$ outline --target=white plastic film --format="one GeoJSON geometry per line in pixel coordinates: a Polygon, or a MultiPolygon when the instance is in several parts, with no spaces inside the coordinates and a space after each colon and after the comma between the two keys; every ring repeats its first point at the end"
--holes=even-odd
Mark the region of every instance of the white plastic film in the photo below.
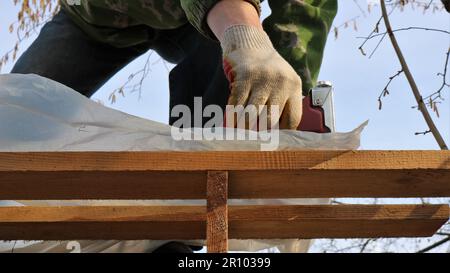
{"type": "MultiPolygon", "coordinates": [[[[192,141],[177,141],[171,135],[171,126],[133,116],[101,105],[83,96],[71,89],[54,81],[35,75],[24,75],[10,74],[0,76],[0,152],[103,151],[240,151],[260,150],[262,144],[258,141],[208,141],[204,140],[192,141]]],[[[73,244],[79,246],[81,252],[148,252],[168,241],[80,241],[76,242],[0,242],[0,252],[11,252],[13,247],[15,252],[66,252],[77,251],[73,244]]],[[[356,150],[360,143],[360,135],[367,122],[352,131],[347,133],[334,133],[322,134],[285,130],[279,131],[279,141],[278,150],[321,149],[326,150],[356,150]]],[[[104,201],[74,201],[0,201],[0,206],[23,205],[148,205],[205,204],[203,200],[184,201],[144,200],[116,201],[112,200],[104,201]]],[[[307,240],[230,240],[230,250],[239,251],[256,251],[276,247],[282,252],[306,252],[311,241],[307,240]]],[[[230,200],[230,204],[327,204],[329,199],[272,199],[270,200],[230,200]]],[[[197,241],[188,243],[199,245],[204,242],[197,241]]],[[[242,130],[236,134],[246,134],[242,130]]]]}

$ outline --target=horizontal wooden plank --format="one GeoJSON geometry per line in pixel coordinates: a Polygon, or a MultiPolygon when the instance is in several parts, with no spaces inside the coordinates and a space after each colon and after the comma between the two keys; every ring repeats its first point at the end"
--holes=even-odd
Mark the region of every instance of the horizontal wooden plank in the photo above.
{"type": "MultiPolygon", "coordinates": [[[[322,205],[318,206],[229,206],[229,235],[230,239],[344,238],[408,237],[418,237],[431,236],[449,219],[449,205],[322,205]]],[[[0,240],[65,240],[98,239],[135,240],[142,239],[204,239],[206,235],[206,208],[198,206],[168,206],[164,207],[0,207],[0,240]]]]}
{"type": "Polygon", "coordinates": [[[230,172],[229,183],[229,198],[243,199],[266,198],[327,198],[350,197],[358,198],[371,197],[375,198],[426,197],[450,197],[450,170],[419,170],[310,170],[288,171],[272,171],[268,172],[252,171],[230,172]]]}
{"type": "Polygon", "coordinates": [[[197,221],[206,221],[206,209],[202,206],[59,206],[22,206],[20,207],[0,207],[0,223],[13,222],[11,223],[46,222],[174,222],[197,221]]]}
{"type": "MultiPolygon", "coordinates": [[[[229,171],[229,198],[253,199],[266,198],[366,197],[450,197],[450,171],[446,170],[299,170],[295,171],[285,170],[283,171],[229,171]]],[[[161,171],[62,171],[54,172],[48,171],[42,172],[28,171],[0,172],[0,200],[56,200],[81,199],[206,199],[206,172],[200,171],[165,172],[161,171]]]]}
{"type": "Polygon", "coordinates": [[[194,171],[223,170],[231,171],[246,170],[303,170],[307,169],[338,170],[395,170],[418,169],[433,169],[450,170],[450,151],[315,151],[303,150],[301,151],[254,152],[61,152],[39,153],[0,153],[0,171],[134,171],[194,171]]]}
{"type": "Polygon", "coordinates": [[[74,240],[89,239],[96,240],[117,238],[126,240],[153,239],[157,240],[166,238],[177,239],[206,238],[206,208],[197,206],[186,206],[180,207],[176,206],[148,207],[98,207],[94,206],[84,207],[78,206],[76,207],[0,207],[0,240],[74,240]]]}
{"type": "Polygon", "coordinates": [[[173,172],[151,171],[59,171],[52,172],[50,171],[0,172],[0,200],[72,200],[107,199],[135,200],[140,199],[159,199],[163,200],[176,199],[206,199],[206,172],[173,172]]]}

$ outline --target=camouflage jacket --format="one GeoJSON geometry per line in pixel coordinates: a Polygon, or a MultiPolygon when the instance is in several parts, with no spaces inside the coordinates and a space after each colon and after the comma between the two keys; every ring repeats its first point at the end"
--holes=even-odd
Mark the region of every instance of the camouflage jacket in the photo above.
{"type": "MultiPolygon", "coordinates": [[[[148,40],[148,26],[157,29],[175,29],[189,22],[203,34],[214,39],[214,36],[206,23],[206,16],[208,12],[219,0],[60,0],[63,7],[69,15],[90,37],[117,47],[126,47],[140,44],[148,40]]],[[[322,60],[323,52],[328,33],[337,10],[337,0],[268,0],[272,13],[264,22],[264,26],[276,48],[280,53],[296,70],[303,79],[304,91],[312,87],[316,82],[322,60]]],[[[244,0],[251,3],[260,11],[260,0],[244,0]]]]}

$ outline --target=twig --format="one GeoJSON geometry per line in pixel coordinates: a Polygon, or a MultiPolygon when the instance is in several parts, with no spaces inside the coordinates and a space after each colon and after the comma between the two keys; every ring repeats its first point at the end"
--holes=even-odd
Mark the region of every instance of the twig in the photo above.
{"type": "Polygon", "coordinates": [[[388,87],[389,87],[393,80],[397,77],[402,73],[403,73],[403,70],[399,70],[396,74],[390,77],[388,82],[382,91],[378,98],[379,106],[379,110],[383,109],[382,108],[382,97],[389,95],[388,87]]]}
{"type": "Polygon", "coordinates": [[[353,0],[354,3],[360,11],[363,16],[366,17],[366,14],[364,10],[361,6],[357,0],[353,0]]]}
{"type": "Polygon", "coordinates": [[[424,249],[418,251],[417,253],[425,253],[431,250],[444,244],[449,241],[450,241],[450,236],[448,236],[448,237],[441,240],[425,248],[422,248],[424,249]]]}
{"type": "Polygon", "coordinates": [[[430,0],[428,4],[427,5],[426,7],[425,5],[425,10],[429,8],[430,8],[431,4],[432,4],[433,0],[430,0]]]}
{"type": "MultiPolygon", "coordinates": [[[[402,31],[415,30],[422,30],[427,31],[438,32],[450,35],[450,31],[446,31],[446,30],[432,28],[420,27],[408,27],[404,28],[401,28],[393,30],[392,31],[393,33],[402,31]]],[[[387,30],[386,32],[378,33],[374,34],[374,33],[368,37],[356,37],[359,39],[372,39],[383,35],[388,34],[387,30]]]]}
{"type": "Polygon", "coordinates": [[[370,55],[369,54],[369,59],[372,58],[372,57],[375,53],[379,47],[381,45],[387,34],[384,34],[378,42],[374,49],[372,51],[370,55]]]}
{"type": "Polygon", "coordinates": [[[149,51],[145,64],[143,68],[129,75],[127,81],[119,87],[112,91],[109,96],[108,100],[113,104],[117,101],[117,94],[119,94],[123,97],[125,97],[125,92],[133,93],[138,91],[138,99],[140,100],[142,95],[142,91],[143,83],[146,78],[151,71],[151,65],[150,60],[154,51],[149,51]],[[136,84],[132,82],[139,76],[140,76],[136,84]]]}
{"type": "MultiPolygon", "coordinates": [[[[442,101],[445,99],[441,96],[441,92],[443,91],[445,87],[450,87],[450,85],[447,81],[447,74],[449,61],[450,53],[450,47],[446,53],[446,61],[445,61],[443,73],[437,73],[437,76],[441,76],[442,78],[442,83],[438,90],[434,92],[428,96],[423,98],[424,101],[428,101],[428,105],[432,108],[433,107],[433,103],[439,103],[441,102],[436,100],[440,99],[442,101]]],[[[413,106],[413,108],[417,108],[417,106],[413,106]]]]}
{"type": "Polygon", "coordinates": [[[375,27],[370,34],[366,37],[364,42],[358,48],[365,57],[366,53],[364,51],[364,45],[369,41],[369,37],[370,37],[375,33],[379,33],[379,24],[380,24],[383,17],[381,16],[375,25],[375,27]]]}
{"type": "Polygon", "coordinates": [[[368,239],[364,242],[362,246],[361,245],[360,253],[364,253],[365,250],[371,241],[375,241],[378,239],[374,238],[369,238],[371,239],[368,239]]]}
{"type": "Polygon", "coordinates": [[[332,204],[345,205],[346,203],[340,201],[334,200],[331,201],[332,204]]]}
{"type": "Polygon", "coordinates": [[[430,131],[432,130],[426,130],[428,131],[420,132],[416,132],[415,135],[426,135],[433,132],[430,131]]]}
{"type": "Polygon", "coordinates": [[[388,34],[394,49],[396,53],[409,84],[416,100],[420,110],[428,126],[437,142],[439,146],[442,150],[448,150],[448,147],[445,142],[436,126],[433,121],[430,115],[421,95],[413,77],[408,66],[394,34],[391,26],[388,14],[386,9],[385,0],[380,0],[382,15],[388,34]]]}

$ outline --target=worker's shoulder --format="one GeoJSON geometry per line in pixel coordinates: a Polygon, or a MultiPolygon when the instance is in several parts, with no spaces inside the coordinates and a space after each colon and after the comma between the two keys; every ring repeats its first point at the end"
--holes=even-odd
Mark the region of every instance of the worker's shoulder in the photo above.
{"type": "Polygon", "coordinates": [[[163,1],[147,0],[123,1],[125,0],[101,0],[79,1],[72,0],[70,1],[61,1],[63,8],[73,16],[76,16],[93,25],[103,27],[111,27],[124,28],[136,25],[146,25],[150,27],[162,29],[178,27],[186,22],[186,16],[184,10],[182,9],[180,1],[170,0],[163,1]]]}

